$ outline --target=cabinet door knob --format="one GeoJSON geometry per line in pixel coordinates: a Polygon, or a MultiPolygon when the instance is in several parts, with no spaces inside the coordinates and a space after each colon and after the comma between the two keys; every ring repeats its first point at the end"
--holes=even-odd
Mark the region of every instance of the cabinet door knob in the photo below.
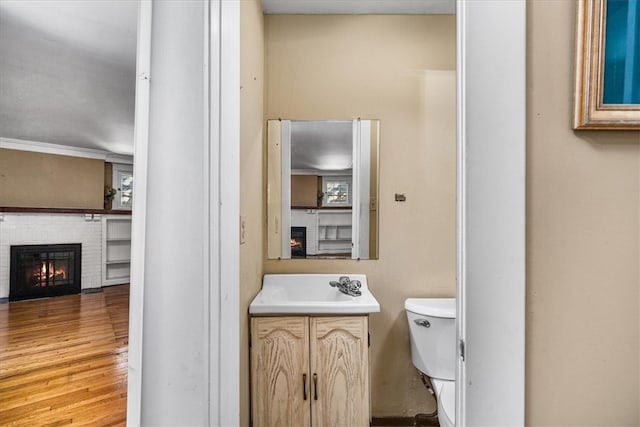
{"type": "Polygon", "coordinates": [[[303,400],[307,401],[307,374],[305,373],[303,373],[303,400]]]}
{"type": "Polygon", "coordinates": [[[317,374],[315,373],[313,374],[314,390],[314,400],[318,400],[317,383],[317,374]]]}

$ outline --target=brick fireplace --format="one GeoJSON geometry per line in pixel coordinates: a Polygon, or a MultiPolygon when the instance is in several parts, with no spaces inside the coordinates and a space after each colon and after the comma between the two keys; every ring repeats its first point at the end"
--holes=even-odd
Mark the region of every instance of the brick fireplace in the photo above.
{"type": "Polygon", "coordinates": [[[27,299],[80,293],[81,289],[81,244],[71,244],[21,245],[10,246],[10,285],[9,300],[13,301],[27,299]]]}
{"type": "Polygon", "coordinates": [[[80,268],[79,273],[81,290],[85,290],[102,287],[102,248],[103,244],[101,215],[95,214],[60,214],[38,213],[14,213],[0,212],[0,301],[7,300],[10,293],[10,276],[11,248],[15,246],[32,245],[73,244],[81,244],[81,255],[79,260],[80,268]]]}

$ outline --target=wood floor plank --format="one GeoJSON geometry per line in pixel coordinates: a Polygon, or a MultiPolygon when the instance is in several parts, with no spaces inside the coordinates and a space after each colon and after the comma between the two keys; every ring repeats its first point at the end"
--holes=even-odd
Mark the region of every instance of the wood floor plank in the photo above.
{"type": "Polygon", "coordinates": [[[52,365],[46,369],[36,369],[25,372],[18,375],[8,376],[0,380],[0,393],[12,387],[25,385],[35,381],[49,381],[60,376],[71,377],[80,373],[94,370],[104,366],[114,367],[114,360],[120,360],[120,364],[126,369],[127,361],[127,349],[120,349],[93,358],[68,362],[63,362],[57,365],[52,365]]]}
{"type": "Polygon", "coordinates": [[[56,426],[77,425],[118,426],[126,424],[129,284],[105,288],[101,292],[0,304],[0,426],[56,426]]]}

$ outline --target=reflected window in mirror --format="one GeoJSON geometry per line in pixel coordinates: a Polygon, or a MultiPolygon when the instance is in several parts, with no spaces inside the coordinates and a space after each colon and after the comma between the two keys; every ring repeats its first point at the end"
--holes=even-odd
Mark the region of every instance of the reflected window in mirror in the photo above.
{"type": "Polygon", "coordinates": [[[352,177],[350,176],[326,176],[322,178],[323,186],[323,199],[322,206],[329,207],[339,206],[342,207],[350,207],[352,204],[350,187],[351,189],[352,177]]]}

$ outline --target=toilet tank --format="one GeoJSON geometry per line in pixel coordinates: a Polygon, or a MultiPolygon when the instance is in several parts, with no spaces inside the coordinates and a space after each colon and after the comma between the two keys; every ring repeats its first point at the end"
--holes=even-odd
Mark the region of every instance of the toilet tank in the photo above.
{"type": "Polygon", "coordinates": [[[410,298],[405,301],[405,308],[409,324],[412,361],[415,367],[423,373],[432,378],[447,380],[455,380],[456,352],[456,329],[455,325],[456,309],[456,303],[455,298],[410,298]]]}

